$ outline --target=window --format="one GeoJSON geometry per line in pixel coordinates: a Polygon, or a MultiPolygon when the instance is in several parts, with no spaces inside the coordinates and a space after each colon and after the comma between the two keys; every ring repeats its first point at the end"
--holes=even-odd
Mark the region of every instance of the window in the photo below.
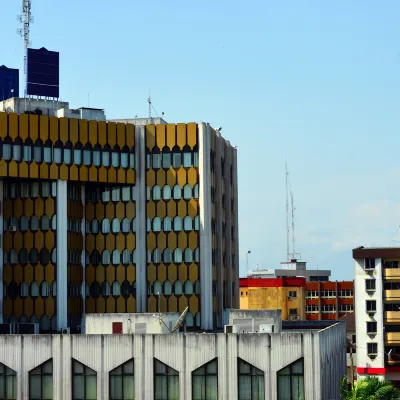
{"type": "Polygon", "coordinates": [[[124,202],[128,202],[130,200],[131,192],[130,187],[128,186],[122,188],[122,201],[124,202]]]}
{"type": "Polygon", "coordinates": [[[281,370],[277,372],[278,388],[278,400],[305,400],[304,389],[304,363],[303,359],[301,359],[281,370]]]}
{"type": "Polygon", "coordinates": [[[152,190],[152,199],[156,201],[157,201],[161,199],[161,190],[160,186],[156,185],[155,185],[152,190]]]}
{"type": "Polygon", "coordinates": [[[367,313],[375,313],[376,311],[376,301],[374,300],[366,300],[366,309],[367,313]]]}
{"type": "Polygon", "coordinates": [[[190,185],[188,184],[187,183],[184,187],[184,199],[186,200],[190,200],[192,197],[192,189],[190,185]]]}
{"type": "Polygon", "coordinates": [[[176,248],[174,251],[174,263],[181,263],[182,261],[182,250],[180,248],[176,248]]]}
{"type": "Polygon", "coordinates": [[[161,219],[159,217],[155,217],[153,220],[153,231],[156,232],[160,232],[161,230],[161,219]]]}
{"type": "Polygon", "coordinates": [[[100,150],[101,149],[97,148],[93,151],[93,162],[94,166],[99,167],[101,164],[101,155],[100,150]]]}
{"type": "Polygon", "coordinates": [[[200,222],[198,214],[196,217],[195,215],[194,222],[194,227],[195,231],[199,231],[200,229],[200,222]]]}
{"type": "Polygon", "coordinates": [[[321,297],[324,298],[329,298],[336,297],[336,291],[334,290],[322,290],[321,293],[321,297]]]}
{"type": "Polygon", "coordinates": [[[197,183],[194,187],[194,197],[195,199],[199,199],[199,186],[197,183]]]}
{"type": "Polygon", "coordinates": [[[171,159],[171,153],[163,153],[162,158],[163,169],[167,169],[168,170],[171,166],[172,157],[171,159]]]}
{"type": "Polygon", "coordinates": [[[164,232],[168,232],[171,231],[172,227],[172,222],[170,217],[165,217],[163,220],[163,228],[164,232]]]}
{"type": "Polygon", "coordinates": [[[102,233],[104,234],[108,234],[110,231],[110,221],[108,219],[104,219],[102,222],[102,233]]]}
{"type": "Polygon", "coordinates": [[[69,148],[64,148],[63,153],[64,151],[64,162],[66,165],[70,165],[71,163],[71,149],[69,148]]]}
{"type": "Polygon", "coordinates": [[[23,147],[23,159],[27,162],[31,162],[32,160],[32,149],[31,145],[27,144],[26,143],[23,147]]]}
{"type": "Polygon", "coordinates": [[[54,162],[58,164],[61,164],[62,160],[62,149],[59,147],[55,147],[53,150],[53,154],[54,162]]]}
{"type": "Polygon", "coordinates": [[[297,291],[289,291],[288,296],[288,297],[293,298],[297,298],[297,291]]]}
{"type": "Polygon", "coordinates": [[[192,400],[218,400],[218,359],[215,359],[192,372],[192,400]]]}
{"type": "Polygon", "coordinates": [[[14,160],[18,162],[21,161],[21,145],[18,143],[13,145],[13,156],[14,160]]]}
{"type": "Polygon", "coordinates": [[[125,218],[122,221],[122,232],[124,233],[128,233],[130,230],[130,223],[129,219],[125,218]]]}
{"type": "Polygon", "coordinates": [[[384,261],[384,268],[399,268],[399,261],[384,261]]]}
{"type": "Polygon", "coordinates": [[[289,315],[298,315],[298,313],[297,308],[290,308],[289,311],[289,315]]]}
{"type": "Polygon", "coordinates": [[[129,361],[111,371],[109,375],[110,395],[110,400],[134,400],[135,391],[134,376],[134,361],[133,359],[129,361]]]}
{"type": "Polygon", "coordinates": [[[174,200],[180,200],[182,196],[182,190],[180,186],[179,185],[175,185],[173,188],[173,196],[174,200]]]}
{"type": "Polygon", "coordinates": [[[318,291],[316,290],[310,290],[306,292],[306,298],[314,298],[318,297],[318,291]]]}
{"type": "Polygon", "coordinates": [[[181,217],[177,216],[174,219],[174,231],[181,231],[182,229],[182,221],[181,217]]]}
{"type": "Polygon", "coordinates": [[[120,164],[119,156],[119,152],[114,150],[111,155],[112,167],[118,168],[120,164]]]}
{"type": "Polygon", "coordinates": [[[371,258],[366,258],[365,261],[364,266],[365,270],[368,270],[375,269],[375,259],[371,258]]]}
{"type": "Polygon", "coordinates": [[[172,262],[172,251],[168,248],[164,250],[163,255],[163,262],[166,264],[168,264],[172,262]]]}
{"type": "Polygon", "coordinates": [[[163,191],[162,195],[164,200],[170,200],[171,198],[171,190],[170,186],[166,185],[163,187],[163,191]]]}
{"type": "Polygon", "coordinates": [[[129,164],[129,157],[128,153],[124,152],[122,152],[121,155],[121,164],[122,168],[128,168],[129,164]]]}
{"type": "Polygon", "coordinates": [[[318,305],[306,305],[306,313],[318,313],[319,311],[318,305]]]}
{"type": "Polygon", "coordinates": [[[192,218],[190,216],[186,216],[184,219],[184,230],[187,231],[192,231],[193,225],[192,227],[193,223],[192,218]]]}
{"type": "Polygon", "coordinates": [[[11,160],[11,145],[7,143],[3,143],[3,157],[5,161],[11,160]]]}
{"type": "Polygon", "coordinates": [[[103,149],[102,156],[102,163],[104,167],[109,167],[110,165],[110,152],[108,151],[104,151],[103,149]]]}
{"type": "Polygon", "coordinates": [[[342,298],[349,298],[353,297],[353,290],[349,289],[345,290],[339,290],[338,292],[338,296],[342,298]]]}
{"type": "Polygon", "coordinates": [[[378,354],[378,347],[377,343],[367,343],[367,353],[370,357],[372,355],[374,356],[378,354]]]}
{"type": "Polygon", "coordinates": [[[49,360],[36,368],[29,372],[29,400],[49,400],[53,399],[53,361],[49,360]]]}
{"type": "Polygon", "coordinates": [[[161,154],[159,153],[153,153],[152,158],[152,165],[154,169],[160,169],[161,167],[161,154]]]}
{"type": "Polygon", "coordinates": [[[264,381],[264,372],[250,364],[239,358],[238,359],[238,400],[264,400],[265,396],[264,381]]]}
{"type": "Polygon", "coordinates": [[[376,289],[376,280],[374,279],[367,279],[365,282],[366,291],[375,291],[376,289]]]}
{"type": "Polygon", "coordinates": [[[340,304],[339,307],[339,311],[342,312],[351,312],[349,313],[353,312],[353,305],[351,304],[340,304]]]}
{"type": "Polygon", "coordinates": [[[336,310],[335,306],[333,305],[321,305],[321,311],[324,313],[334,313],[336,310]]]}
{"type": "Polygon", "coordinates": [[[118,218],[114,218],[112,221],[112,226],[111,228],[113,233],[119,233],[120,229],[120,222],[118,218]]]}
{"type": "Polygon", "coordinates": [[[184,259],[185,263],[192,263],[193,261],[193,250],[190,248],[186,248],[184,252],[184,259]]]}
{"type": "Polygon", "coordinates": [[[367,334],[376,334],[377,332],[377,322],[367,322],[367,334]]]}
{"type": "Polygon", "coordinates": [[[179,152],[175,152],[174,150],[173,157],[173,168],[180,168],[182,163],[181,158],[181,153],[179,152]]]}
{"type": "Polygon", "coordinates": [[[175,370],[167,365],[155,359],[154,362],[154,400],[179,400],[179,373],[175,370]]]}
{"type": "Polygon", "coordinates": [[[72,388],[72,400],[97,400],[97,375],[95,371],[88,367],[75,360],[72,360],[72,372],[73,377],[72,388]]]}
{"type": "Polygon", "coordinates": [[[15,400],[17,395],[16,392],[16,372],[4,365],[0,363],[0,398],[7,400],[15,400]]]}

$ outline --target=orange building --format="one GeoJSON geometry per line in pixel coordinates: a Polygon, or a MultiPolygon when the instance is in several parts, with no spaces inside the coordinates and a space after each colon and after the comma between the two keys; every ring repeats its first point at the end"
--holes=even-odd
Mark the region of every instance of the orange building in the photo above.
{"type": "Polygon", "coordinates": [[[305,278],[294,278],[240,278],[240,309],[277,309],[282,310],[282,320],[306,320],[305,307],[305,296],[306,282],[305,278]]]}

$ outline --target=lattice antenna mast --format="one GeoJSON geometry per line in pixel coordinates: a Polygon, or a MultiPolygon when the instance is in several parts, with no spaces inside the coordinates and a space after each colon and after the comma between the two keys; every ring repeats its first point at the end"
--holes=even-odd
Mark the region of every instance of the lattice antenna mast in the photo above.
{"type": "Polygon", "coordinates": [[[149,112],[148,110],[149,116],[149,123],[151,124],[153,123],[152,116],[152,105],[150,93],[149,91],[148,104],[149,109],[148,107],[149,112]]]}
{"type": "Polygon", "coordinates": [[[26,95],[27,71],[27,50],[30,45],[30,39],[29,41],[30,31],[30,24],[33,23],[33,17],[31,13],[31,0],[22,0],[22,15],[18,16],[18,20],[22,23],[23,27],[17,31],[24,40],[24,66],[25,88],[25,97],[26,95]]]}
{"type": "Polygon", "coordinates": [[[287,252],[287,261],[290,261],[289,238],[290,233],[289,220],[289,197],[288,178],[289,174],[287,165],[287,161],[285,166],[286,184],[286,232],[287,252]]]}
{"type": "Polygon", "coordinates": [[[291,205],[292,211],[291,209],[292,215],[292,249],[294,257],[296,255],[295,246],[295,226],[294,217],[295,213],[294,198],[293,193],[294,192],[290,191],[291,201],[291,205]]]}

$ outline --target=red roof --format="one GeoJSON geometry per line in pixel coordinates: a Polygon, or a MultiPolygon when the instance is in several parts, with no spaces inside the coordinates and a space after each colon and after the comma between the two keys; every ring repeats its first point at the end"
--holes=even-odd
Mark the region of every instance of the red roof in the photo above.
{"type": "Polygon", "coordinates": [[[306,287],[306,279],[302,277],[285,277],[283,278],[240,278],[240,287],[298,287],[306,287]]]}

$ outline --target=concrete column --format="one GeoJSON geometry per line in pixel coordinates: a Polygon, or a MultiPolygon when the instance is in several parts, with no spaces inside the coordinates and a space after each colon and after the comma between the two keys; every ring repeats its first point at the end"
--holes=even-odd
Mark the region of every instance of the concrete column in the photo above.
{"type": "Polygon", "coordinates": [[[146,254],[147,250],[146,231],[146,187],[145,183],[146,179],[146,163],[145,140],[145,126],[135,126],[135,153],[136,161],[135,165],[136,175],[136,192],[137,196],[136,201],[136,312],[147,312],[147,263],[146,254]]]}
{"type": "Polygon", "coordinates": [[[3,191],[3,180],[0,180],[0,323],[3,323],[3,299],[4,295],[3,290],[3,263],[4,265],[3,246],[3,225],[4,227],[3,220],[3,203],[4,198],[3,191]]]}
{"type": "Polygon", "coordinates": [[[213,329],[213,307],[212,284],[212,243],[211,220],[211,174],[210,157],[211,129],[209,125],[202,123],[198,125],[199,131],[199,171],[200,183],[199,187],[200,221],[200,273],[201,295],[201,329],[213,329]]]}
{"type": "Polygon", "coordinates": [[[85,320],[86,310],[86,270],[85,272],[86,266],[86,245],[85,241],[86,237],[85,238],[86,232],[86,211],[85,207],[86,201],[85,184],[81,184],[81,194],[82,208],[83,210],[81,226],[82,238],[82,247],[81,262],[83,270],[82,288],[81,292],[83,303],[83,310],[81,324],[81,334],[86,332],[85,320]]]}
{"type": "Polygon", "coordinates": [[[67,261],[68,263],[67,254],[67,181],[59,180],[57,182],[57,208],[56,206],[57,234],[57,295],[56,299],[57,305],[57,328],[59,331],[68,326],[68,320],[67,307],[68,303],[67,280],[67,261]]]}

